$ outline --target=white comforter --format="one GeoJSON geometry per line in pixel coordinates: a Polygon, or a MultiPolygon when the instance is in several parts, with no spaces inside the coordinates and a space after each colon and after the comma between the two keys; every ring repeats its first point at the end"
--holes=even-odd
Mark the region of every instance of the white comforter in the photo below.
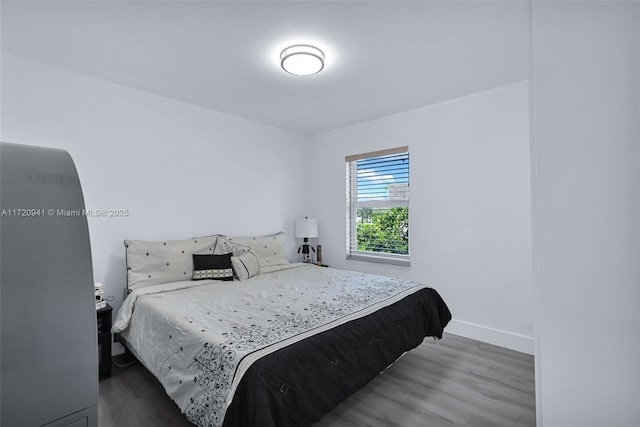
{"type": "Polygon", "coordinates": [[[242,376],[254,361],[285,346],[348,321],[365,316],[380,308],[387,306],[426,286],[409,281],[315,266],[307,264],[290,264],[258,275],[246,281],[221,282],[212,280],[176,282],[142,288],[134,291],[128,296],[117,314],[112,331],[121,334],[133,349],[143,363],[162,383],[168,393],[192,422],[199,426],[222,425],[227,407],[242,376]]]}

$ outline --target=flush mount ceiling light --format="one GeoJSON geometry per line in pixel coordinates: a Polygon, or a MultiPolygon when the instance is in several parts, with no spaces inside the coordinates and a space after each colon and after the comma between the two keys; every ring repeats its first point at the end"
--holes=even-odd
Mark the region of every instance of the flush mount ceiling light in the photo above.
{"type": "Polygon", "coordinates": [[[294,75],[304,76],[316,74],[323,69],[325,57],[323,52],[314,46],[300,44],[287,47],[280,53],[281,64],[282,68],[287,72],[294,75]]]}

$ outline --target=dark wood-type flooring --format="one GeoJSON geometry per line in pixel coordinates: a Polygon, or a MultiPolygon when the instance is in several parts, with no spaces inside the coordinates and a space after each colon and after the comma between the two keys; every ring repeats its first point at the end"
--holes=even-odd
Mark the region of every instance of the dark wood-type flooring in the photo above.
{"type": "MultiPolygon", "coordinates": [[[[514,427],[535,426],[534,363],[532,356],[446,333],[439,346],[429,337],[417,348],[407,353],[384,372],[325,416],[314,427],[370,426],[409,427],[471,426],[478,427],[514,427]]],[[[170,398],[166,395],[162,386],[140,363],[124,368],[114,367],[112,377],[101,380],[99,384],[99,427],[193,427],[170,398]]]]}

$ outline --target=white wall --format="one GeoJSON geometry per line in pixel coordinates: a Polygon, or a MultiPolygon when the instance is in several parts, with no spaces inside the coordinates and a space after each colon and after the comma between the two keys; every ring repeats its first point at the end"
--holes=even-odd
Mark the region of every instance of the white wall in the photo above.
{"type": "Polygon", "coordinates": [[[290,258],[294,260],[293,219],[314,214],[320,221],[325,260],[333,266],[428,281],[442,293],[454,312],[455,321],[449,331],[532,353],[531,285],[528,183],[528,122],[526,82],[317,136],[309,146],[309,137],[284,131],[4,54],[2,60],[2,141],[68,149],[76,163],[84,190],[87,208],[124,208],[130,211],[128,218],[89,218],[96,281],[105,282],[107,295],[114,297],[113,307],[120,307],[125,281],[123,238],[172,239],[215,233],[239,234],[266,233],[283,229],[289,236],[290,258]],[[410,144],[412,184],[412,264],[410,268],[385,266],[344,260],[344,155],[410,144]],[[310,198],[315,202],[305,211],[310,198]],[[307,166],[300,159],[310,159],[307,166]]]}
{"type": "Polygon", "coordinates": [[[126,282],[123,239],[130,238],[153,240],[178,239],[217,233],[232,234],[257,234],[285,230],[292,260],[296,247],[292,237],[294,219],[306,213],[300,210],[306,195],[301,180],[305,136],[219,113],[29,61],[6,54],[2,56],[2,94],[1,139],[6,142],[62,148],[68,150],[76,163],[88,209],[129,208],[130,215],[125,218],[89,218],[95,280],[105,283],[105,295],[114,296],[113,307],[120,307],[126,282]]]}
{"type": "Polygon", "coordinates": [[[311,174],[312,212],[319,220],[319,243],[323,245],[324,261],[332,266],[423,281],[437,289],[451,308],[455,320],[448,331],[527,352],[533,353],[533,332],[529,127],[528,82],[523,82],[315,136],[307,164],[311,174]],[[409,145],[411,190],[410,213],[411,267],[383,265],[345,259],[346,212],[345,171],[345,156],[403,145],[409,145]]]}
{"type": "Polygon", "coordinates": [[[537,2],[533,3],[534,65],[534,212],[537,325],[536,338],[536,371],[538,426],[640,426],[640,141],[640,11],[638,2],[537,2]]]}

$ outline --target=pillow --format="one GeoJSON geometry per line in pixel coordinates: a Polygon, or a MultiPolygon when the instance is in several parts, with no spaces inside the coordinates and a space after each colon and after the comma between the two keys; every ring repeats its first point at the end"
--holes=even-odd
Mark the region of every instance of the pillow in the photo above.
{"type": "Polygon", "coordinates": [[[222,255],[208,254],[193,254],[193,263],[194,267],[193,276],[193,280],[210,279],[229,281],[233,281],[233,272],[231,259],[232,253],[222,255]]]}
{"type": "Polygon", "coordinates": [[[223,236],[218,236],[215,248],[213,254],[224,254],[231,253],[235,256],[239,256],[244,254],[250,251],[252,249],[248,246],[239,244],[231,241],[229,237],[223,236]]]}
{"type": "Polygon", "coordinates": [[[188,280],[193,276],[193,260],[192,256],[194,253],[205,254],[213,253],[218,236],[207,236],[205,237],[182,240],[160,241],[125,240],[127,273],[127,281],[129,289],[133,290],[141,287],[170,282],[188,280]]]}
{"type": "Polygon", "coordinates": [[[250,247],[250,249],[257,257],[259,261],[260,267],[265,267],[278,265],[289,264],[289,262],[285,255],[284,233],[280,232],[275,234],[261,237],[219,237],[218,242],[221,238],[240,246],[250,247]]]}
{"type": "Polygon", "coordinates": [[[254,252],[248,252],[244,254],[236,257],[236,256],[231,257],[231,261],[234,270],[236,274],[240,280],[246,280],[260,273],[260,266],[258,258],[254,252]]]}

